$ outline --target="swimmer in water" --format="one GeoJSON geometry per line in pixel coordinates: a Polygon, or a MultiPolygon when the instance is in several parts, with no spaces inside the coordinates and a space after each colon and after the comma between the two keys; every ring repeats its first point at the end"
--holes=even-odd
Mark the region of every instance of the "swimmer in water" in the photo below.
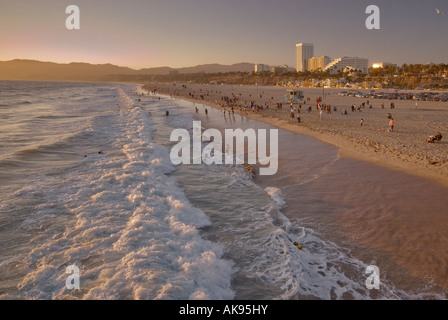
{"type": "Polygon", "coordinates": [[[294,242],[294,244],[299,250],[303,250],[303,248],[296,242],[294,242]]]}

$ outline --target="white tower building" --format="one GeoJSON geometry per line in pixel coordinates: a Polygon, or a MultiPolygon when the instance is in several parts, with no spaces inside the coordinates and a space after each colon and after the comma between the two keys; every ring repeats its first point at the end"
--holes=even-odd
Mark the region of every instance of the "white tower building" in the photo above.
{"type": "Polygon", "coordinates": [[[299,72],[303,72],[308,70],[308,59],[314,57],[314,45],[310,43],[298,43],[300,44],[296,44],[296,71],[299,72]]]}

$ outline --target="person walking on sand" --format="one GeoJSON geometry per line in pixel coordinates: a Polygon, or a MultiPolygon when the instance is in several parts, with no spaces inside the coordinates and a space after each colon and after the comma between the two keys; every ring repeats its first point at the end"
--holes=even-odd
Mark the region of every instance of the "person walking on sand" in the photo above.
{"type": "Polygon", "coordinates": [[[363,126],[363,122],[364,122],[363,118],[361,118],[360,123],[361,128],[363,126]]]}
{"type": "Polygon", "coordinates": [[[393,118],[392,117],[389,121],[389,132],[394,132],[394,129],[395,123],[393,118]]]}

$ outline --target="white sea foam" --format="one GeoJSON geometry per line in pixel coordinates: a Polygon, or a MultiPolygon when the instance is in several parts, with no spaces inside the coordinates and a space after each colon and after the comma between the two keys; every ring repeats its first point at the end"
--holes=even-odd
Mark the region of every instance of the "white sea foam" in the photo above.
{"type": "Polygon", "coordinates": [[[21,226],[36,233],[32,250],[26,260],[29,271],[19,285],[20,295],[25,298],[50,299],[76,298],[95,299],[233,299],[234,293],[230,286],[233,271],[232,262],[222,259],[223,251],[222,247],[201,237],[200,229],[211,223],[202,211],[192,206],[175,180],[166,175],[174,170],[170,163],[168,149],[151,141],[152,124],[144,110],[135,107],[134,102],[124,92],[120,92],[121,98],[130,110],[115,116],[115,125],[106,133],[115,140],[114,144],[123,154],[109,154],[90,156],[84,161],[89,170],[68,172],[64,183],[56,185],[51,177],[43,177],[39,184],[25,187],[18,193],[22,196],[44,196],[45,200],[21,226]],[[76,264],[81,270],[81,292],[75,296],[65,288],[65,266],[76,264]],[[57,219],[62,228],[55,227],[51,222],[57,219]]]}
{"type": "Polygon", "coordinates": [[[265,190],[272,199],[276,204],[278,207],[278,209],[282,209],[285,204],[285,201],[283,197],[280,189],[275,187],[266,187],[265,190]]]}

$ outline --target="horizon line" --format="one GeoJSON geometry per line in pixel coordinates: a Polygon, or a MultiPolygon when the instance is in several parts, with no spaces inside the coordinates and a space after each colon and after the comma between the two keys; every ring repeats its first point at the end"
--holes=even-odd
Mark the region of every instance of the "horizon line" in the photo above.
{"type": "Polygon", "coordinates": [[[124,65],[114,64],[110,62],[100,63],[87,62],[83,61],[60,62],[40,60],[33,59],[19,58],[9,60],[0,60],[0,64],[2,62],[27,61],[45,63],[49,63],[62,65],[79,64],[87,64],[97,66],[102,66],[109,65],[118,67],[131,69],[137,71],[145,69],[167,68],[176,69],[192,68],[194,67],[212,65],[231,66],[241,64],[248,64],[257,65],[257,63],[247,62],[242,62],[227,64],[220,63],[216,62],[212,63],[208,63],[179,67],[172,67],[167,65],[163,66],[144,67],[140,67],[140,69],[133,67],[126,66],[124,65]]]}
{"type": "MultiPolygon", "coordinates": [[[[123,65],[114,64],[110,62],[101,63],[97,63],[82,61],[60,62],[39,60],[33,59],[19,58],[9,60],[0,60],[0,63],[4,63],[18,61],[24,61],[44,63],[49,63],[61,65],[80,64],[85,64],[95,66],[106,66],[108,65],[123,68],[127,68],[136,71],[140,71],[146,69],[151,69],[168,68],[173,70],[191,68],[203,66],[213,65],[228,66],[232,66],[240,64],[251,64],[255,66],[264,63],[241,62],[229,64],[225,64],[217,62],[194,65],[179,67],[174,67],[166,65],[162,66],[144,67],[136,68],[123,65]]],[[[401,68],[404,65],[427,65],[432,64],[436,65],[443,64],[448,64],[448,63],[436,63],[432,62],[420,63],[414,63],[406,62],[401,64],[401,68]]],[[[273,65],[264,64],[270,66],[287,66],[292,68],[296,68],[285,64],[273,65]]],[[[371,66],[377,63],[383,62],[385,61],[370,62],[369,58],[369,65],[371,66]]],[[[400,67],[398,63],[396,67],[400,67]]]]}

